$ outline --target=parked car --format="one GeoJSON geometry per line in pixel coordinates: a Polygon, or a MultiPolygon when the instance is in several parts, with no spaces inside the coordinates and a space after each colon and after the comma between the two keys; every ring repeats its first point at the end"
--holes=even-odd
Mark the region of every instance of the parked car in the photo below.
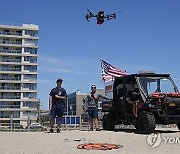
{"type": "Polygon", "coordinates": [[[43,131],[47,131],[47,128],[43,126],[39,123],[34,123],[30,124],[27,128],[29,130],[33,130],[36,131],[34,130],[43,131]]]}
{"type": "Polygon", "coordinates": [[[13,124],[13,129],[24,129],[22,125],[18,124],[13,124]]]}
{"type": "Polygon", "coordinates": [[[1,130],[4,131],[9,131],[10,130],[10,126],[8,125],[1,124],[0,127],[0,132],[1,130]]]}

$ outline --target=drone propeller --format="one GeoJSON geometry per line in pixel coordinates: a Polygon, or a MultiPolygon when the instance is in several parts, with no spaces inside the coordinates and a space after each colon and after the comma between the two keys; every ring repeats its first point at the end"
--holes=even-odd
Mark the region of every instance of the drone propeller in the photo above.
{"type": "Polygon", "coordinates": [[[89,22],[89,16],[88,13],[85,17],[88,22],[89,22]]]}
{"type": "Polygon", "coordinates": [[[90,17],[94,17],[94,14],[88,9],[86,10],[90,13],[89,14],[90,17]]]}

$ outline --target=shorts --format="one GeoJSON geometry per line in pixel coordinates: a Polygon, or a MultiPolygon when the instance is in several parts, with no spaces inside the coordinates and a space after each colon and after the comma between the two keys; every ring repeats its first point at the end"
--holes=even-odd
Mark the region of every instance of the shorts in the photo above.
{"type": "Polygon", "coordinates": [[[63,117],[64,113],[64,108],[53,107],[50,112],[50,117],[53,118],[59,117],[63,117]]]}
{"type": "Polygon", "coordinates": [[[98,118],[98,109],[95,107],[89,107],[88,109],[89,119],[96,118],[98,118]]]}

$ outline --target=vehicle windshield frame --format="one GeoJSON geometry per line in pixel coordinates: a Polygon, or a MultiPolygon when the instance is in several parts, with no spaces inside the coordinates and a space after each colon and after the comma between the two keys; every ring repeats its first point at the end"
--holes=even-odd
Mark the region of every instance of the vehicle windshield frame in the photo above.
{"type": "MultiPolygon", "coordinates": [[[[142,81],[143,77],[144,79],[148,78],[148,79],[152,80],[152,82],[156,80],[160,80],[165,79],[170,81],[168,82],[172,84],[171,85],[174,91],[170,91],[173,92],[177,93],[178,92],[178,88],[176,86],[174,82],[171,78],[170,76],[139,76],[136,78],[139,86],[144,95],[148,96],[150,93],[148,95],[148,91],[149,92],[147,87],[148,81],[143,81],[147,83],[143,83],[145,84],[143,86],[142,81]]],[[[160,90],[156,92],[162,92],[160,90]]]]}

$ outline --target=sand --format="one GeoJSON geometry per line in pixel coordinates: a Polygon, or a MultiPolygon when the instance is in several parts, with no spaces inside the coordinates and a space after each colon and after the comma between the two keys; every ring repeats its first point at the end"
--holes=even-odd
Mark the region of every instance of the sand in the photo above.
{"type": "Polygon", "coordinates": [[[155,132],[160,133],[162,141],[160,145],[155,148],[147,144],[147,136],[149,135],[136,134],[133,129],[129,130],[119,130],[115,132],[111,131],[99,131],[101,132],[93,131],[94,132],[75,130],[64,130],[59,133],[55,133],[51,134],[42,132],[0,132],[0,154],[82,154],[110,154],[108,153],[114,154],[118,154],[122,153],[129,154],[135,153],[141,154],[141,153],[145,154],[150,153],[165,153],[176,154],[180,153],[180,142],[178,142],[180,138],[180,131],[176,128],[164,128],[155,132]],[[123,147],[119,149],[108,150],[104,151],[96,150],[84,150],[77,149],[78,144],[91,143],[98,143],[96,142],[104,143],[108,143],[122,145],[123,147]],[[163,139],[167,139],[167,142],[163,139]]]}

